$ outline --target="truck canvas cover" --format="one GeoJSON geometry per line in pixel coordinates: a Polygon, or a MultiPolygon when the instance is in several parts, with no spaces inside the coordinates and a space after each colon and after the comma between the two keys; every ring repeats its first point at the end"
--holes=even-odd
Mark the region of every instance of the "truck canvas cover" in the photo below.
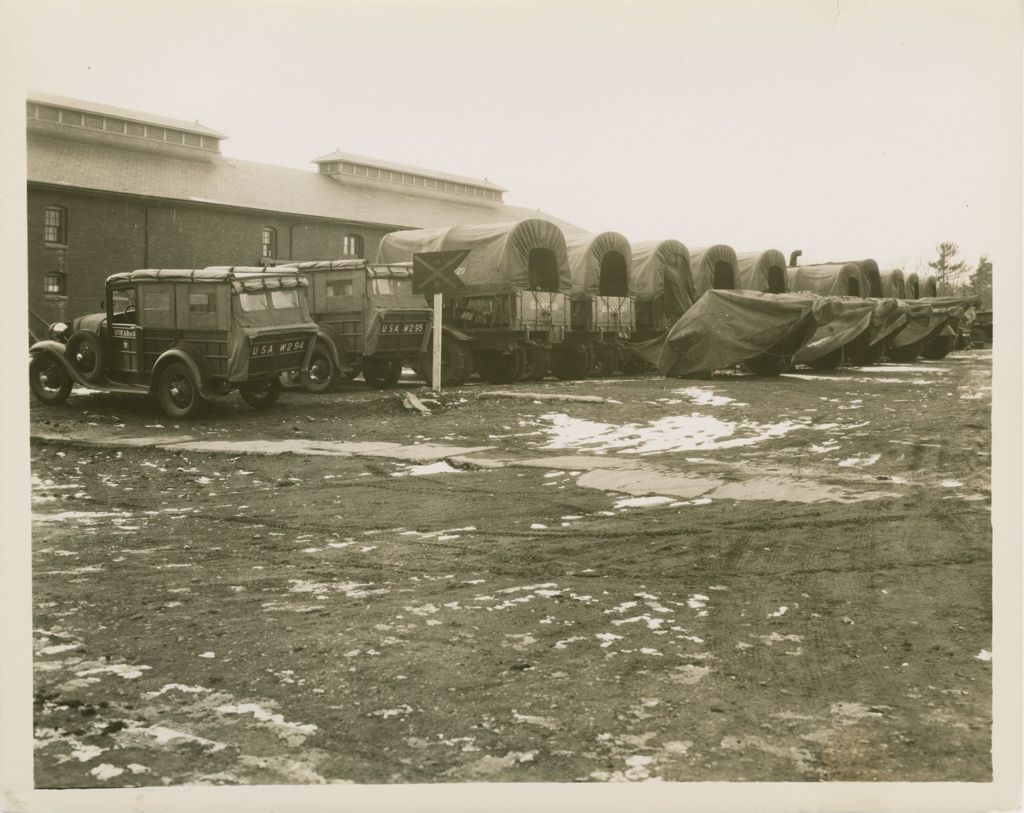
{"type": "Polygon", "coordinates": [[[545,220],[529,219],[517,222],[484,225],[454,226],[393,232],[383,236],[379,247],[377,261],[384,264],[411,262],[414,253],[465,249],[470,251],[463,264],[464,271],[459,277],[465,286],[467,296],[504,294],[519,290],[530,290],[536,287],[531,277],[531,253],[537,250],[548,251],[553,258],[558,291],[569,294],[572,288],[565,238],[558,226],[545,220]]]}
{"type": "Polygon", "coordinates": [[[906,286],[904,275],[901,269],[888,269],[890,270],[880,271],[880,275],[882,282],[882,296],[887,297],[894,297],[899,299],[914,298],[909,296],[906,286]]]}
{"type": "Polygon", "coordinates": [[[806,363],[827,355],[861,337],[870,327],[875,306],[872,301],[850,296],[829,297],[834,311],[834,317],[825,324],[819,326],[812,336],[797,352],[792,359],[796,363],[806,363]]]}
{"type": "Polygon", "coordinates": [[[780,250],[770,249],[762,252],[737,253],[738,273],[737,288],[768,293],[783,293],[788,290],[785,273],[786,269],[786,259],[780,250]],[[776,272],[783,289],[772,291],[772,269],[778,269],[776,272]]]}
{"type": "Polygon", "coordinates": [[[919,276],[916,271],[905,275],[905,286],[906,294],[908,299],[916,299],[922,296],[919,276]]]}
{"type": "Polygon", "coordinates": [[[851,280],[855,281],[856,288],[862,297],[868,296],[869,285],[859,265],[855,263],[838,263],[834,264],[806,265],[786,268],[788,289],[793,292],[806,292],[826,296],[848,296],[851,292],[851,280]]]}
{"type": "Polygon", "coordinates": [[[894,337],[892,346],[897,348],[911,345],[928,338],[937,333],[946,322],[946,316],[942,314],[933,314],[932,304],[925,300],[899,300],[900,306],[904,308],[908,319],[906,326],[894,337]]]}
{"type": "Polygon", "coordinates": [[[691,270],[697,297],[711,289],[736,289],[739,285],[739,274],[738,263],[735,251],[728,245],[719,244],[708,247],[696,248],[690,250],[691,270]]]}
{"type": "Polygon", "coordinates": [[[704,294],[676,323],[664,336],[647,342],[630,344],[628,348],[650,363],[655,364],[663,375],[677,377],[729,367],[762,354],[791,339],[799,346],[811,332],[830,321],[837,314],[833,298],[823,298],[805,294],[765,294],[747,291],[711,290],[704,294]]]}
{"type": "Polygon", "coordinates": [[[665,312],[672,318],[676,318],[684,313],[696,299],[693,280],[690,269],[690,252],[679,240],[667,240],[632,243],[632,267],[631,280],[637,301],[652,301],[664,296],[665,312]]]}
{"type": "Polygon", "coordinates": [[[632,250],[630,243],[622,234],[611,230],[597,234],[579,234],[571,235],[566,238],[566,244],[572,283],[572,298],[587,298],[602,295],[609,295],[608,291],[602,291],[602,270],[607,256],[614,252],[620,255],[625,264],[625,270],[627,290],[620,294],[610,294],[617,296],[634,296],[631,280],[632,250]]]}

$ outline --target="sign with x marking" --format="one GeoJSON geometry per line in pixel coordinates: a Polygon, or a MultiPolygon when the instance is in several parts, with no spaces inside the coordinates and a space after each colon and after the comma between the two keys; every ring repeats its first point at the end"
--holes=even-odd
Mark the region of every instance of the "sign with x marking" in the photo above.
{"type": "Polygon", "coordinates": [[[457,294],[467,287],[460,278],[460,273],[465,271],[462,265],[470,250],[456,250],[452,251],[426,252],[413,254],[413,293],[428,295],[439,293],[446,294],[457,294]]]}

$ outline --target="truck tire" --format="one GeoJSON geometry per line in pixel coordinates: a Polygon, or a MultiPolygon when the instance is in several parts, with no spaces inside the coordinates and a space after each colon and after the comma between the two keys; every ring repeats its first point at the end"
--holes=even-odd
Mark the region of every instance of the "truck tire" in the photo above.
{"type": "Polygon", "coordinates": [[[587,343],[564,344],[555,351],[552,361],[552,373],[561,380],[574,380],[586,377],[592,365],[592,357],[587,343]]]}
{"type": "MultiPolygon", "coordinates": [[[[441,377],[442,388],[462,386],[473,372],[473,355],[469,347],[463,342],[451,336],[446,336],[442,342],[441,377]]],[[[433,358],[432,348],[422,352],[417,363],[417,371],[429,386],[433,386],[433,358]]]]}
{"type": "Polygon", "coordinates": [[[841,347],[829,353],[806,363],[813,369],[819,371],[826,371],[837,370],[843,365],[844,359],[844,349],[841,347]]]}
{"type": "Polygon", "coordinates": [[[95,383],[102,378],[105,367],[105,354],[101,342],[95,334],[83,330],[71,336],[66,347],[67,357],[84,380],[95,383]]]}
{"type": "Polygon", "coordinates": [[[921,355],[925,358],[931,360],[939,360],[944,358],[954,349],[957,339],[957,335],[939,335],[924,344],[921,351],[921,355]]]}
{"type": "Polygon", "coordinates": [[[509,352],[502,353],[491,351],[480,354],[479,367],[479,374],[484,381],[493,384],[505,384],[512,383],[520,378],[523,366],[523,353],[517,348],[509,352]]]}
{"type": "Polygon", "coordinates": [[[50,353],[42,352],[32,356],[29,367],[30,377],[30,388],[33,395],[40,403],[48,405],[58,405],[67,400],[72,388],[72,380],[60,361],[50,353]]]}
{"type": "Polygon", "coordinates": [[[200,391],[199,383],[185,364],[177,361],[169,363],[160,371],[155,394],[160,407],[168,417],[182,419],[194,417],[201,409],[204,403],[200,391]]]}
{"type": "Polygon", "coordinates": [[[391,359],[368,359],[363,366],[363,376],[366,383],[376,389],[388,389],[396,385],[401,377],[402,365],[399,360],[391,359]]]}
{"type": "Polygon", "coordinates": [[[792,362],[792,356],[768,353],[763,353],[743,362],[744,366],[751,372],[760,376],[778,376],[790,369],[792,362]]]}
{"type": "Polygon", "coordinates": [[[261,411],[267,409],[276,404],[281,394],[280,380],[276,377],[272,377],[261,381],[244,384],[239,387],[239,393],[244,402],[254,409],[261,411]]]}
{"type": "Polygon", "coordinates": [[[544,379],[550,373],[551,361],[551,355],[549,349],[542,345],[534,345],[527,348],[527,370],[524,375],[524,380],[537,381],[544,379]]]}
{"type": "Polygon", "coordinates": [[[336,369],[329,350],[322,342],[317,342],[311,354],[309,367],[300,374],[303,387],[310,393],[319,394],[326,392],[332,388],[336,382],[336,369]]]}
{"type": "Polygon", "coordinates": [[[911,344],[898,347],[891,347],[887,349],[886,356],[888,360],[898,362],[911,362],[917,359],[921,354],[924,343],[922,340],[911,344]]]}

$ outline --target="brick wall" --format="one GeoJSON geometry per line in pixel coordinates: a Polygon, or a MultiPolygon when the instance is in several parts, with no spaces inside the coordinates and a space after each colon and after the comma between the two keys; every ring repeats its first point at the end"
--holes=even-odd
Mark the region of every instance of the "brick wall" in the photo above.
{"type": "Polygon", "coordinates": [[[268,226],[277,232],[277,259],[315,260],[341,258],[343,238],[350,233],[363,237],[365,258],[374,259],[385,229],[327,221],[309,220],[283,214],[257,213],[217,207],[140,200],[131,197],[59,190],[29,185],[28,198],[29,307],[31,328],[37,329],[42,322],[68,321],[78,315],[95,311],[104,295],[104,279],[113,273],[141,268],[192,268],[213,265],[256,265],[260,262],[261,230],[268,226]],[[44,241],[44,209],[50,205],[63,207],[67,212],[67,247],[48,246],[44,241]],[[65,273],[66,298],[44,294],[44,281],[47,273],[65,273]]]}

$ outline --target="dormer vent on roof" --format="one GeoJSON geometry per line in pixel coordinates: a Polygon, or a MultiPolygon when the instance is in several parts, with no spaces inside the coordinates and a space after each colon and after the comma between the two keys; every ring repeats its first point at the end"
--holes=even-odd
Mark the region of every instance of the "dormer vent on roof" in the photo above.
{"type": "Polygon", "coordinates": [[[157,142],[182,147],[190,147],[220,153],[220,142],[227,136],[203,125],[85,101],[66,97],[32,93],[27,97],[26,110],[28,122],[48,129],[53,125],[129,139],[141,139],[151,144],[157,142]]]}
{"type": "Polygon", "coordinates": [[[350,178],[363,182],[396,184],[428,191],[497,202],[502,202],[505,189],[487,180],[466,177],[337,151],[314,160],[320,174],[329,175],[342,182],[350,178]]]}

